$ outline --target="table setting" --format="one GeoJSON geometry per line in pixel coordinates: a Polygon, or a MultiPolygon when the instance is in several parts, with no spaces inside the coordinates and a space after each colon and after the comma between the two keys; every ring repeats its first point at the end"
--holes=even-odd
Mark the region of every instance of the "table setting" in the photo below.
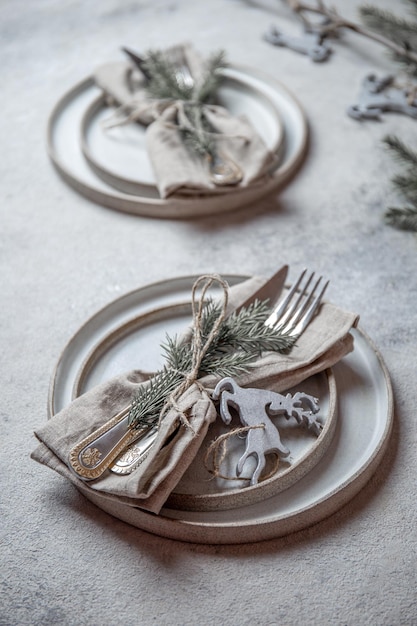
{"type": "Polygon", "coordinates": [[[187,2],[128,3],[109,0],[99,6],[33,2],[17,20],[13,2],[2,5],[4,63],[0,69],[4,87],[2,190],[2,358],[3,400],[1,414],[3,496],[0,624],[181,624],[413,624],[417,612],[415,554],[415,417],[413,392],[416,375],[416,136],[417,16],[413,0],[394,6],[386,0],[371,3],[286,0],[187,2]]]}
{"type": "Polygon", "coordinates": [[[289,266],[283,265],[270,279],[210,276],[186,277],[156,286],[159,295],[148,300],[141,290],[123,297],[95,315],[72,338],[60,358],[51,386],[48,425],[35,433],[40,443],[31,458],[63,475],[97,506],[140,528],[170,537],[212,544],[236,542],[235,528],[240,527],[239,542],[255,541],[276,536],[310,524],[340,506],[357,492],[376,468],[388,444],[393,420],[393,398],[389,375],[380,354],[367,336],[357,329],[359,316],[322,301],[328,284],[305,269],[289,289],[285,287],[289,266]],[[184,339],[164,339],[167,364],[152,374],[149,364],[156,359],[154,345],[144,369],[122,370],[136,364],[133,355],[141,351],[141,338],[153,325],[180,324],[192,310],[192,329],[180,331],[184,339]],[[368,420],[360,426],[369,433],[364,442],[349,404],[375,376],[367,402],[368,420]],[[349,353],[361,371],[361,378],[340,393],[337,368],[348,369],[349,353]],[[304,438],[287,428],[281,441],[277,424],[270,417],[281,414],[308,428],[304,438]],[[262,348],[251,354],[242,342],[245,334],[255,337],[261,332],[262,348]],[[238,348],[216,343],[216,337],[231,334],[230,326],[239,334],[238,348]],[[219,358],[232,358],[249,358],[248,366],[222,365],[219,358]],[[214,286],[224,293],[217,308],[207,295],[214,286]],[[224,404],[227,396],[245,428],[236,431],[236,417],[224,404]],[[164,301],[170,288],[177,296],[167,307],[164,301]],[[192,288],[187,300],[181,302],[185,283],[192,288]],[[213,348],[213,368],[203,358],[213,348]],[[219,418],[235,427],[232,431],[222,428],[219,418]],[[332,474],[332,489],[317,486],[328,481],[332,474]],[[294,509],[282,516],[282,502],[294,509]],[[202,353],[195,357],[198,342],[202,353]],[[341,441],[334,446],[335,432],[341,441]],[[315,389],[315,396],[304,389],[315,389]],[[339,409],[346,404],[345,415],[339,409]]]}
{"type": "Polygon", "coordinates": [[[158,217],[181,218],[221,213],[249,204],[279,188],[299,167],[304,157],[308,136],[305,114],[297,100],[284,85],[254,68],[228,64],[221,53],[214,53],[207,59],[203,59],[191,44],[179,44],[167,50],[151,52],[148,61],[127,50],[128,60],[98,65],[92,76],[83,80],[61,97],[51,113],[48,124],[48,150],[51,160],[65,181],[92,200],[117,210],[158,217]],[[200,149],[202,157],[195,159],[196,153],[187,149],[183,137],[178,137],[177,126],[184,133],[190,116],[183,107],[188,103],[192,111],[202,91],[205,124],[218,131],[203,131],[200,149]],[[132,58],[154,64],[159,55],[167,59],[164,90],[156,99],[149,91],[152,85],[132,58]],[[220,145],[214,159],[204,141],[220,145]],[[184,85],[184,67],[191,86],[184,85]],[[218,104],[210,104],[210,96],[216,97],[218,104]],[[221,150],[226,151],[227,157],[221,158],[221,150]],[[205,93],[211,79],[214,83],[205,93]],[[209,70],[214,61],[219,65],[209,70]]]}

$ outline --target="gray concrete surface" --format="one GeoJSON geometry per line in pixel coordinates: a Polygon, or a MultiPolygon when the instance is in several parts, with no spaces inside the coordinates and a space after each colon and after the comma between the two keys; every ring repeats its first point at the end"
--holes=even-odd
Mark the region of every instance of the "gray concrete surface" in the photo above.
{"type": "MultiPolygon", "coordinates": [[[[388,181],[397,168],[380,144],[388,131],[416,143],[417,121],[390,114],[381,122],[358,123],[347,117],[344,109],[356,99],[360,81],[367,72],[386,73],[393,68],[383,48],[350,33],[334,45],[335,53],[327,64],[318,65],[288,50],[270,47],[261,37],[271,23],[296,32],[297,24],[282,2],[264,1],[213,0],[207,3],[184,0],[135,1],[5,0],[0,5],[2,113],[0,117],[1,137],[1,322],[1,579],[0,622],[3,626],[48,625],[246,625],[417,625],[416,577],[416,379],[417,241],[414,234],[397,231],[383,224],[384,207],[396,198],[388,181]],[[361,314],[361,325],[381,350],[391,374],[395,393],[396,419],[391,444],[379,470],[358,496],[332,517],[307,530],[283,538],[246,546],[201,546],[164,539],[128,526],[94,507],[61,478],[28,458],[35,444],[32,431],[44,422],[50,374],[67,340],[89,316],[119,295],[148,283],[180,275],[202,272],[271,274],[281,262],[289,262],[295,275],[303,266],[313,267],[331,278],[331,300],[361,314]],[[204,54],[224,46],[229,60],[258,67],[279,79],[298,96],[307,113],[311,135],[309,153],[298,175],[278,195],[229,215],[198,220],[170,221],[137,217],[102,208],[77,195],[57,175],[47,158],[45,133],[48,114],[58,98],[99,63],[118,57],[121,44],[145,51],[186,40],[192,40],[204,54]]],[[[355,18],[358,2],[334,1],[344,15],[355,18]]],[[[386,0],[374,3],[387,8],[393,4],[386,0]]]]}

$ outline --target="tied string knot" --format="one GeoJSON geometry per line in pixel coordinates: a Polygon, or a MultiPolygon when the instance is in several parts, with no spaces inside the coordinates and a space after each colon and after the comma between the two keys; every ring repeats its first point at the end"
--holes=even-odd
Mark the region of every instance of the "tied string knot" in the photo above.
{"type": "Polygon", "coordinates": [[[204,357],[218,335],[221,326],[226,316],[229,293],[229,287],[227,282],[217,274],[200,276],[195,282],[192,289],[192,300],[191,298],[193,320],[192,325],[192,338],[191,342],[192,354],[191,369],[187,372],[180,372],[183,377],[182,381],[169,396],[160,413],[159,424],[170,409],[174,409],[177,413],[180,421],[184,426],[194,432],[186,414],[179,404],[179,400],[183,393],[195,383],[202,392],[206,393],[205,389],[198,380],[200,372],[200,368],[204,357]],[[222,288],[222,295],[220,311],[206,339],[204,341],[202,329],[203,311],[205,303],[205,298],[208,291],[215,282],[222,288]],[[202,286],[200,298],[197,298],[197,290],[202,286]]]}
{"type": "MultiPolygon", "coordinates": [[[[261,423],[255,425],[238,427],[233,429],[228,432],[218,436],[208,447],[204,459],[204,465],[207,471],[212,475],[212,479],[219,478],[230,481],[234,481],[238,480],[245,481],[251,480],[247,477],[242,477],[237,475],[233,476],[226,475],[221,472],[221,466],[227,455],[228,449],[228,444],[231,437],[237,436],[241,437],[248,434],[250,430],[261,429],[265,429],[265,424],[261,423]]],[[[279,459],[278,455],[274,455],[274,463],[272,468],[266,475],[262,476],[262,480],[266,480],[275,474],[279,466],[279,459]]]]}
{"type": "MultiPolygon", "coordinates": [[[[249,137],[241,133],[225,133],[217,130],[207,121],[207,114],[211,112],[215,114],[218,106],[205,103],[200,100],[177,100],[169,98],[163,99],[150,99],[146,101],[137,101],[133,98],[131,102],[122,104],[117,107],[110,117],[101,121],[102,129],[107,130],[127,125],[131,123],[142,122],[144,114],[150,114],[154,121],[162,119],[167,127],[177,129],[184,134],[197,129],[200,134],[205,137],[215,139],[221,136],[230,139],[236,139],[245,143],[249,141],[249,137]],[[204,117],[206,124],[203,129],[201,121],[204,117]],[[189,119],[191,115],[193,122],[189,119]]],[[[114,105],[114,100],[108,96],[107,101],[109,106],[114,105]]]]}

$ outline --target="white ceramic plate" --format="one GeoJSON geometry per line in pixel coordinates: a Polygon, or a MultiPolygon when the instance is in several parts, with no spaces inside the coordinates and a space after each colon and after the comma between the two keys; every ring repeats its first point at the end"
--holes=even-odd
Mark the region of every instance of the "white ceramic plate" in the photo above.
{"type": "MultiPolygon", "coordinates": [[[[362,331],[352,330],[355,338],[355,350],[333,368],[338,392],[338,417],[335,434],[325,455],[309,473],[284,491],[260,502],[235,509],[208,512],[186,511],[165,507],[158,516],[133,507],[116,503],[86,487],[79,488],[95,504],[116,517],[142,529],[170,538],[203,543],[243,543],[262,540],[287,534],[313,524],[334,512],[352,498],[364,485],[377,468],[387,445],[392,426],[393,412],[392,391],[388,373],[376,348],[362,331]]],[[[185,277],[151,285],[133,292],[113,302],[95,315],[78,331],[65,348],[52,378],[49,401],[49,412],[54,414],[69,403],[75,394],[132,367],[154,370],[161,366],[161,356],[155,347],[166,332],[174,335],[179,323],[183,326],[188,304],[179,307],[178,303],[188,303],[191,287],[196,277],[185,277]],[[120,328],[127,329],[129,321],[140,315],[146,317],[146,312],[155,319],[151,326],[136,329],[133,340],[124,330],[115,343],[116,351],[106,348],[98,359],[96,349],[102,339],[120,328]],[[171,316],[166,314],[171,308],[179,314],[171,316]],[[155,315],[155,310],[161,311],[159,321],[155,315]]],[[[226,276],[230,285],[239,282],[244,277],[226,276]]]]}
{"type": "MultiPolygon", "coordinates": [[[[92,78],[88,78],[77,85],[62,97],[56,105],[51,114],[48,125],[48,150],[51,160],[65,181],[86,197],[104,206],[131,213],[155,217],[176,218],[195,217],[226,212],[251,203],[275,191],[293,175],[303,160],[307,144],[308,133],[306,120],[300,105],[285,87],[271,78],[251,69],[234,67],[227,69],[229,80],[244,83],[249,94],[260,93],[278,113],[281,120],[285,140],[280,164],[266,184],[239,189],[233,192],[205,197],[176,197],[165,199],[159,198],[152,186],[148,187],[147,195],[139,195],[118,191],[98,177],[83,156],[81,134],[82,120],[86,110],[101,93],[95,86],[92,78]]],[[[263,123],[267,123],[268,117],[268,109],[264,109],[263,123]]],[[[277,126],[275,120],[272,135],[277,136],[277,126]]],[[[256,101],[251,97],[252,104],[256,101]]],[[[273,116],[268,119],[277,119],[273,116]]]]}
{"type": "MultiPolygon", "coordinates": [[[[146,129],[143,125],[133,123],[105,130],[102,124],[112,116],[114,109],[107,107],[105,97],[101,95],[88,106],[81,120],[81,148],[85,158],[96,174],[104,181],[122,192],[142,196],[158,198],[154,173],[147,152],[145,135],[146,129]]],[[[255,87],[244,73],[238,73],[234,70],[223,69],[224,79],[218,93],[218,103],[235,116],[244,115],[249,119],[269,150],[279,156],[283,149],[284,133],[278,109],[274,102],[269,98],[266,90],[255,87]]],[[[97,88],[91,84],[87,89],[93,94],[97,94],[97,88]]]]}

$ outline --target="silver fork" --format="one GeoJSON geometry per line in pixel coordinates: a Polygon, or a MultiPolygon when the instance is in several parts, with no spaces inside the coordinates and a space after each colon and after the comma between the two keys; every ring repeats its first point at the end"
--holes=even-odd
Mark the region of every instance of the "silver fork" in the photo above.
{"type": "Polygon", "coordinates": [[[321,285],[323,278],[320,276],[314,283],[313,288],[309,292],[309,287],[313,281],[315,274],[314,272],[306,276],[307,269],[304,269],[295,283],[293,284],[285,298],[275,307],[265,323],[266,326],[270,327],[293,336],[299,336],[306,328],[316,313],[321,303],[324,294],[330,281],[327,281],[321,285]]]}

